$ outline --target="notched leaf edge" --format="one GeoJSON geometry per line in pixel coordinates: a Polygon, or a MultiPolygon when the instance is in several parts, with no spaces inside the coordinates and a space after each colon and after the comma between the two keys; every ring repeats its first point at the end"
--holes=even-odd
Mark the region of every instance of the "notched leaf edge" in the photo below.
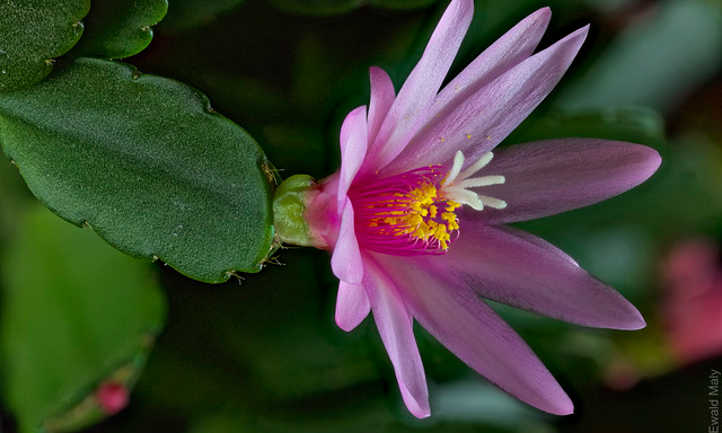
{"type": "MultiPolygon", "coordinates": [[[[48,203],[43,197],[39,197],[25,181],[26,184],[35,197],[48,209],[62,219],[80,228],[89,228],[98,236],[114,248],[134,258],[145,260],[155,263],[159,262],[171,267],[182,275],[192,279],[206,283],[217,284],[226,282],[233,276],[237,276],[241,273],[259,273],[269,261],[269,257],[278,249],[277,238],[272,222],[265,234],[264,243],[269,245],[266,252],[260,253],[255,259],[251,268],[227,269],[218,274],[218,278],[210,279],[191,274],[186,272],[157,252],[139,254],[122,247],[111,241],[99,231],[94,229],[86,217],[75,219],[66,216],[58,209],[48,203]]],[[[263,151],[253,137],[239,125],[217,112],[212,106],[209,97],[194,87],[172,79],[143,73],[136,66],[118,61],[99,60],[125,69],[131,81],[137,83],[144,77],[159,78],[187,88],[196,100],[200,104],[207,115],[213,116],[233,124],[258,147],[260,157],[257,162],[258,166],[268,181],[265,185],[267,193],[270,197],[273,190],[278,183],[279,176],[278,171],[266,157],[263,151]]],[[[5,148],[0,140],[0,146],[12,165],[16,167],[21,177],[25,180],[25,176],[22,168],[17,162],[14,156],[5,148]]],[[[266,204],[268,214],[271,222],[273,217],[272,202],[269,198],[266,204]]],[[[74,61],[97,61],[98,59],[82,57],[74,61]]],[[[13,116],[15,121],[20,121],[31,127],[37,127],[28,123],[23,119],[13,116]]],[[[63,69],[56,69],[53,74],[61,73],[63,69]]]]}

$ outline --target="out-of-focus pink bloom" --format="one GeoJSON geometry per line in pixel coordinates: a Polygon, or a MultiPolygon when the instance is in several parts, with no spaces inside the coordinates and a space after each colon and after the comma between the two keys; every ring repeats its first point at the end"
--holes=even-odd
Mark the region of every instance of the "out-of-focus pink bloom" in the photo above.
{"type": "Polygon", "coordinates": [[[124,384],[112,381],[108,381],[101,384],[96,391],[95,396],[97,402],[100,407],[106,414],[111,415],[118,413],[127,406],[129,399],[128,391],[124,384]]]}
{"type": "Polygon", "coordinates": [[[619,357],[614,359],[607,365],[604,372],[604,380],[607,386],[614,390],[623,391],[631,389],[638,383],[642,376],[642,375],[637,366],[623,358],[619,357]]]}
{"type": "Polygon", "coordinates": [[[702,240],[684,242],[675,247],[664,262],[662,268],[666,289],[662,310],[667,340],[670,347],[676,357],[685,364],[717,355],[722,353],[722,267],[719,262],[719,252],[717,246],[711,242],[702,240]]]}
{"type": "Polygon", "coordinates": [[[349,113],[342,125],[340,140],[342,160],[340,171],[322,181],[308,199],[305,216],[315,246],[332,250],[331,269],[340,280],[336,309],[336,323],[349,332],[371,312],[392,363],[404,403],[417,418],[430,415],[426,379],[412,329],[414,318],[471,368],[521,400],[553,414],[569,414],[574,410],[570,399],[524,341],[483,302],[482,297],[586,326],[639,330],[646,325],[638,311],[617,292],[587,274],[573,259],[547,242],[503,224],[543,217],[598,202],[626,191],[646,180],[662,161],[655,150],[636,144],[595,139],[559,139],[516,145],[492,155],[492,151],[551,91],[573,60],[588,33],[586,26],[533,55],[551,16],[548,8],[540,9],[509,30],[444,87],[440,89],[473,15],[473,0],[454,0],[449,4],[417,64],[397,94],[389,77],[381,68],[370,68],[371,96],[369,107],[358,107],[349,113]]]}

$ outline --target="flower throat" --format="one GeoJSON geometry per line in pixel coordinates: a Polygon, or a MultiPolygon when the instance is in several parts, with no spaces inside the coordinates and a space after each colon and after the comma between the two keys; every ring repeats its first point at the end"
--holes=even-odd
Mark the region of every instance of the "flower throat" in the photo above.
{"type": "Polygon", "coordinates": [[[455,210],[462,205],[442,196],[440,182],[443,176],[439,166],[431,166],[410,171],[396,176],[380,179],[355,191],[349,192],[356,211],[356,222],[357,232],[361,232],[360,241],[365,247],[379,252],[397,255],[442,254],[448,250],[452,237],[459,229],[458,221],[455,210]]]}
{"type": "Polygon", "coordinates": [[[494,157],[489,151],[465,170],[461,171],[464,161],[463,153],[457,151],[453,165],[447,173],[442,172],[442,166],[434,165],[420,168],[397,175],[379,179],[348,192],[355,208],[355,224],[358,240],[365,248],[383,253],[395,255],[443,254],[447,252],[453,239],[459,236],[459,221],[455,211],[465,204],[478,211],[483,210],[484,205],[499,209],[506,207],[506,202],[492,197],[482,196],[466,188],[487,186],[506,182],[503,176],[470,177],[487,164],[494,157]]]}

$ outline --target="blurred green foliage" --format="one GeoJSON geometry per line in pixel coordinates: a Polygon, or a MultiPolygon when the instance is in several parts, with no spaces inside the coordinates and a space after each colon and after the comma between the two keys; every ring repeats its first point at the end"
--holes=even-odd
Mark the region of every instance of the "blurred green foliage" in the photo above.
{"type": "Polygon", "coordinates": [[[75,428],[103,418],[103,412],[93,401],[93,392],[101,381],[112,378],[129,387],[135,382],[144,362],[145,357],[164,321],[165,302],[149,266],[126,256],[105,244],[89,230],[82,230],[67,224],[39,205],[32,205],[28,211],[17,213],[20,226],[18,232],[4,249],[0,267],[2,278],[0,314],[0,373],[4,400],[16,416],[21,432],[61,431],[64,426],[75,428]]]}
{"type": "Polygon", "coordinates": [[[568,86],[562,97],[566,108],[600,108],[612,105],[634,105],[651,106],[663,111],[671,109],[693,90],[698,83],[706,81],[718,73],[722,58],[722,14],[719,4],[715,7],[714,2],[666,0],[657,4],[648,16],[638,17],[632,25],[625,29],[596,57],[586,62],[576,80],[568,86]]]}
{"type": "Polygon", "coordinates": [[[269,0],[269,2],[282,11],[290,13],[320,15],[331,15],[348,12],[362,5],[364,0],[269,0]]]}
{"type": "Polygon", "coordinates": [[[208,24],[218,15],[231,10],[244,2],[246,0],[172,0],[168,13],[161,25],[162,30],[171,32],[208,24]]]}

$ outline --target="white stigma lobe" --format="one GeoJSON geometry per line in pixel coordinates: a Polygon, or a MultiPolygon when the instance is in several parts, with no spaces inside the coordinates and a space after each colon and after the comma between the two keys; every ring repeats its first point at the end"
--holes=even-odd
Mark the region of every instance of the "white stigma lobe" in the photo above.
{"type": "Polygon", "coordinates": [[[493,152],[486,152],[475,162],[464,170],[461,170],[465,161],[465,157],[461,151],[457,151],[454,157],[453,165],[448,174],[441,184],[443,195],[449,199],[463,205],[467,205],[475,210],[480,211],[486,206],[496,209],[503,209],[507,207],[507,203],[503,200],[485,195],[481,195],[469,189],[505,183],[505,177],[500,175],[490,175],[479,177],[470,177],[489,164],[493,157],[493,152]]]}

